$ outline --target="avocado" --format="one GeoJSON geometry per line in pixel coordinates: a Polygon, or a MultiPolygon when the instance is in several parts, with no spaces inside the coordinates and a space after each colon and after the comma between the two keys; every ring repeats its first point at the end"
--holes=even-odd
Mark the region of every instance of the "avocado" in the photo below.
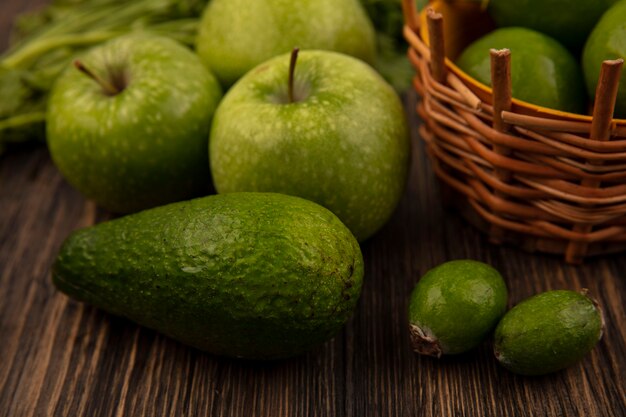
{"type": "Polygon", "coordinates": [[[506,310],[507,298],[507,288],[499,272],[489,265],[473,260],[457,260],[444,263],[429,271],[422,277],[411,294],[409,311],[410,335],[413,348],[415,352],[436,357],[446,354],[458,354],[469,350],[481,343],[495,326],[506,310]]]}
{"type": "Polygon", "coordinates": [[[525,375],[541,375],[557,371],[573,364],[590,352],[603,335],[603,318],[601,310],[595,302],[586,295],[586,290],[581,293],[563,290],[545,292],[524,300],[512,309],[502,318],[495,331],[494,353],[499,362],[506,368],[515,373],[525,375]]]}
{"type": "Polygon", "coordinates": [[[250,359],[274,359],[297,355],[329,339],[336,334],[353,313],[361,290],[363,271],[362,254],[355,238],[333,213],[315,203],[295,197],[268,193],[233,193],[211,196],[155,208],[77,231],[66,240],[53,267],[52,279],[58,289],[72,297],[161,332],[181,342],[215,354],[250,359]]]}

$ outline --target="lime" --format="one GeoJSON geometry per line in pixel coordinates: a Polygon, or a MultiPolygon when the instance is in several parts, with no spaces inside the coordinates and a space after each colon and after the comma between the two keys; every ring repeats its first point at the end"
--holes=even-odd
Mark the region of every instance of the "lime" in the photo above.
{"type": "MultiPolygon", "coordinates": [[[[595,97],[595,91],[600,71],[602,61],[608,59],[626,58],[626,0],[623,0],[617,3],[604,14],[592,32],[585,46],[583,53],[583,68],[585,79],[590,97],[595,97]]],[[[615,117],[622,118],[626,118],[626,69],[622,71],[615,110],[615,117]]]]}
{"type": "Polygon", "coordinates": [[[490,0],[488,8],[489,12],[500,27],[509,26],[521,26],[539,31],[555,38],[572,50],[579,50],[598,19],[616,0],[490,0]]]}
{"type": "Polygon", "coordinates": [[[455,354],[464,352],[473,348],[482,342],[505,312],[507,300],[507,289],[501,275],[489,265],[471,260],[458,260],[445,263],[427,272],[420,280],[411,294],[409,311],[410,333],[413,349],[418,353],[439,357],[443,354],[455,354]]]}
{"type": "Polygon", "coordinates": [[[456,64],[471,76],[486,85],[491,85],[490,64],[490,48],[499,49],[507,48],[511,50],[511,77],[513,97],[537,105],[574,113],[585,113],[587,100],[582,73],[576,61],[569,51],[552,38],[530,29],[513,27],[498,29],[477,40],[465,49],[456,64]]]}

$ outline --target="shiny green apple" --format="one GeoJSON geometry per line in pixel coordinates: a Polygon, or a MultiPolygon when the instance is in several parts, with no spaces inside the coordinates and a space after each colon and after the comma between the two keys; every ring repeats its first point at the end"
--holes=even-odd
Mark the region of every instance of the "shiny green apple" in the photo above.
{"type": "Polygon", "coordinates": [[[254,68],[232,87],[216,111],[211,132],[209,152],[214,183],[218,192],[257,191],[275,192],[298,196],[317,202],[334,212],[361,241],[375,233],[390,217],[404,190],[409,164],[409,144],[403,108],[393,89],[370,67],[361,61],[339,53],[324,51],[303,51],[294,66],[290,64],[290,54],[279,56],[254,68]],[[290,89],[290,67],[293,83],[290,89]]]}
{"type": "Polygon", "coordinates": [[[206,156],[211,120],[221,96],[221,89],[217,80],[205,68],[195,54],[184,46],[170,39],[147,35],[128,35],[113,40],[86,53],[75,67],[68,68],[55,84],[50,97],[47,118],[47,135],[49,148],[55,164],[70,184],[103,207],[115,212],[131,212],[207,193],[209,188],[209,169],[206,156]]]}
{"type": "Polygon", "coordinates": [[[358,0],[212,0],[208,5],[202,17],[196,43],[197,52],[203,61],[225,86],[229,86],[251,69],[270,58],[290,51],[294,48],[332,50],[355,56],[371,64],[375,59],[375,40],[374,29],[363,8],[358,0]]]}

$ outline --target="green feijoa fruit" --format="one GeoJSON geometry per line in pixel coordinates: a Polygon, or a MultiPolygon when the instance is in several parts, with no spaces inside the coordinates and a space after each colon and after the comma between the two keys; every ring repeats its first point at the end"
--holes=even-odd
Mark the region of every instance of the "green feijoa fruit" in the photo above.
{"type": "Polygon", "coordinates": [[[507,301],[507,288],[499,272],[487,264],[471,260],[455,260],[443,264],[427,272],[420,280],[411,294],[409,313],[410,333],[413,349],[418,353],[439,357],[443,354],[457,354],[470,350],[482,342],[505,312],[507,301]]]}
{"type": "Polygon", "coordinates": [[[473,78],[486,85],[491,85],[490,49],[511,49],[511,85],[513,98],[537,105],[564,111],[583,114],[586,110],[587,100],[582,72],[575,57],[558,42],[548,36],[530,29],[518,27],[508,27],[495,30],[475,41],[465,49],[457,61],[457,65],[473,78]]]}
{"type": "Polygon", "coordinates": [[[602,336],[603,326],[602,312],[596,303],[586,295],[586,289],[581,293],[564,290],[556,290],[542,293],[526,299],[513,308],[502,318],[495,331],[494,353],[499,362],[510,371],[524,375],[541,375],[560,370],[573,364],[590,352],[602,336]]]}
{"type": "MultiPolygon", "coordinates": [[[[618,2],[606,12],[598,22],[588,39],[583,50],[582,61],[583,70],[588,91],[590,97],[594,98],[603,60],[626,59],[626,0],[618,2]]],[[[626,70],[622,70],[615,107],[614,118],[626,118],[626,70]]]]}
{"type": "Polygon", "coordinates": [[[616,0],[488,0],[488,12],[494,19],[498,27],[511,26],[519,26],[533,29],[555,38],[569,48],[575,51],[581,47],[592,28],[600,17],[616,0]]]}

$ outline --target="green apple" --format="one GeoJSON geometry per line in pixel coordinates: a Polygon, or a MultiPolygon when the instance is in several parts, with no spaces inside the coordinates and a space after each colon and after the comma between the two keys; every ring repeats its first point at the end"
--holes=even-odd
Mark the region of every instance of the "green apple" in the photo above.
{"type": "MultiPolygon", "coordinates": [[[[590,97],[595,97],[595,92],[600,72],[602,61],[610,59],[617,59],[621,58],[626,60],[626,0],[622,0],[616,4],[604,14],[592,32],[585,46],[583,53],[583,69],[586,83],[590,97]]],[[[615,117],[620,118],[626,118],[626,69],[622,69],[615,110],[615,117]]]]}
{"type": "Polygon", "coordinates": [[[586,113],[587,100],[582,73],[576,60],[567,49],[555,40],[541,33],[525,28],[510,27],[512,28],[501,28],[491,32],[474,42],[465,49],[457,61],[457,65],[471,76],[486,85],[490,85],[491,79],[490,49],[500,49],[507,48],[511,50],[511,80],[513,97],[537,105],[574,113],[586,113]]]}
{"type": "Polygon", "coordinates": [[[202,17],[196,43],[197,52],[203,61],[225,86],[229,86],[251,69],[270,58],[290,51],[294,48],[332,50],[348,54],[372,63],[375,59],[375,36],[373,27],[363,8],[358,0],[212,0],[208,5],[202,17]]]}
{"type": "Polygon", "coordinates": [[[596,22],[600,17],[616,0],[488,0],[488,11],[499,26],[520,26],[536,30],[546,34],[556,39],[569,48],[575,51],[579,51],[596,22]]]}
{"type": "Polygon", "coordinates": [[[334,212],[361,242],[375,233],[390,217],[404,190],[408,169],[410,148],[403,108],[393,89],[370,67],[360,60],[338,53],[326,51],[303,51],[297,62],[287,54],[263,63],[244,76],[229,91],[215,113],[209,146],[212,175],[217,192],[258,191],[275,192],[298,196],[317,202],[334,212]]]}
{"type": "Polygon", "coordinates": [[[126,35],[90,50],[73,66],[68,68],[57,81],[51,93],[47,116],[47,139],[52,158],[58,168],[70,184],[103,207],[115,212],[131,212],[207,193],[210,185],[208,162],[206,156],[211,120],[222,94],[220,85],[191,50],[171,39],[147,35],[126,35]]]}

